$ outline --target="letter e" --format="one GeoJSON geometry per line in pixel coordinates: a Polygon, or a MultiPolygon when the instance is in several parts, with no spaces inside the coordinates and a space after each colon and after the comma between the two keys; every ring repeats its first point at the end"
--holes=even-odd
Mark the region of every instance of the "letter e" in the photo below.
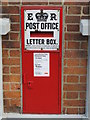
{"type": "Polygon", "coordinates": [[[33,20],[33,14],[32,13],[28,13],[28,20],[33,20]]]}

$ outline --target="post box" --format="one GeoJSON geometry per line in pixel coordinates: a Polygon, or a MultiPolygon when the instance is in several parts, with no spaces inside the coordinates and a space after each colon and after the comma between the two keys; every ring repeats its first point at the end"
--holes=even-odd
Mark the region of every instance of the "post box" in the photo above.
{"type": "Polygon", "coordinates": [[[52,6],[26,6],[21,8],[21,26],[22,46],[22,85],[23,95],[22,99],[23,103],[23,113],[38,114],[60,114],[61,112],[61,83],[62,63],[62,7],[52,6]]]}

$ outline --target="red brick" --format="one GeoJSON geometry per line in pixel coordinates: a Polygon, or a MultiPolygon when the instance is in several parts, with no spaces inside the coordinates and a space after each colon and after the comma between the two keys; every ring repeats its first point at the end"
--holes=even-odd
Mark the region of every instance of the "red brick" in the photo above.
{"type": "Polygon", "coordinates": [[[8,83],[6,84],[5,82],[3,85],[4,92],[5,90],[9,91],[10,89],[10,84],[8,83]]]}
{"type": "Polygon", "coordinates": [[[67,76],[67,82],[70,83],[78,83],[79,79],[79,77],[78,76],[70,75],[72,76],[67,76]]]}
{"type": "Polygon", "coordinates": [[[9,67],[5,66],[4,68],[3,66],[3,73],[8,74],[9,72],[9,67]]]}
{"type": "Polygon", "coordinates": [[[80,47],[80,42],[68,42],[68,48],[71,49],[79,49],[80,47]]]}
{"type": "Polygon", "coordinates": [[[88,38],[89,37],[83,36],[79,33],[66,33],[65,36],[65,40],[79,40],[77,41],[82,40],[88,40],[88,38]]]}
{"type": "Polygon", "coordinates": [[[78,114],[78,108],[67,108],[67,114],[78,114]]]}
{"type": "Polygon", "coordinates": [[[2,13],[7,14],[5,13],[10,14],[19,14],[19,7],[17,6],[2,6],[2,13]]]}
{"type": "Polygon", "coordinates": [[[89,7],[87,6],[85,7],[83,7],[83,13],[85,14],[89,14],[89,7]]]}
{"type": "Polygon", "coordinates": [[[61,5],[62,4],[62,0],[50,0],[49,3],[49,4],[56,5],[61,5]]]}
{"type": "Polygon", "coordinates": [[[20,22],[20,16],[18,15],[11,15],[10,18],[11,22],[20,22]]]}
{"type": "Polygon", "coordinates": [[[4,99],[4,107],[9,107],[10,105],[10,100],[8,99],[4,99]]]}
{"type": "Polygon", "coordinates": [[[64,91],[72,91],[70,92],[75,91],[86,91],[86,84],[64,84],[64,91]]]}
{"type": "Polygon", "coordinates": [[[11,90],[20,90],[20,84],[16,83],[11,83],[11,90]]]}
{"type": "Polygon", "coordinates": [[[20,59],[18,58],[3,58],[3,64],[6,65],[20,65],[20,59]]]}
{"type": "Polygon", "coordinates": [[[19,82],[20,84],[20,75],[3,75],[3,81],[6,82],[19,82]]]}
{"type": "Polygon", "coordinates": [[[64,66],[68,65],[67,64],[67,60],[65,58],[64,62],[64,66]]]}
{"type": "Polygon", "coordinates": [[[11,106],[15,106],[14,107],[16,106],[21,107],[21,100],[19,99],[11,99],[10,102],[11,106]]]}
{"type": "Polygon", "coordinates": [[[77,106],[77,107],[81,106],[85,106],[85,101],[83,100],[64,100],[64,106],[77,106]]]}
{"type": "Polygon", "coordinates": [[[74,5],[75,6],[75,5],[88,5],[89,3],[86,1],[83,2],[81,1],[80,3],[79,1],[78,2],[76,0],[73,0],[73,1],[72,0],[68,0],[68,1],[67,0],[64,0],[64,5],[74,5]],[[68,2],[68,1],[70,1],[68,2]]]}
{"type": "Polygon", "coordinates": [[[81,7],[73,6],[69,6],[68,9],[68,14],[81,14],[81,7]]]}
{"type": "Polygon", "coordinates": [[[3,82],[9,82],[9,75],[3,75],[3,82]]]}
{"type": "Polygon", "coordinates": [[[13,57],[20,57],[20,50],[10,50],[10,56],[13,57]]]}
{"type": "Polygon", "coordinates": [[[9,76],[10,82],[19,82],[20,84],[20,79],[21,81],[20,76],[21,75],[11,75],[9,76]]]}
{"type": "Polygon", "coordinates": [[[79,32],[79,25],[67,25],[67,31],[75,32],[79,32]]]}
{"type": "Polygon", "coordinates": [[[11,67],[10,69],[10,73],[15,74],[20,74],[20,67],[11,67]]]}
{"type": "Polygon", "coordinates": [[[90,16],[88,15],[86,16],[81,16],[81,19],[90,19],[90,16]]]}
{"type": "Polygon", "coordinates": [[[65,53],[65,58],[86,58],[87,56],[87,51],[83,50],[66,50],[65,53]]]}
{"type": "Polygon", "coordinates": [[[11,31],[20,31],[20,25],[18,24],[11,24],[11,31]]]}
{"type": "Polygon", "coordinates": [[[68,100],[69,99],[78,99],[78,92],[67,92],[66,96],[68,100]]]}
{"type": "Polygon", "coordinates": [[[23,2],[23,5],[48,5],[48,2],[43,2],[45,1],[41,2],[23,2]]]}
{"type": "Polygon", "coordinates": [[[82,83],[86,83],[86,76],[80,76],[80,82],[82,83]]]}
{"type": "Polygon", "coordinates": [[[8,57],[10,55],[8,53],[10,52],[7,50],[3,50],[2,53],[3,58],[4,57],[8,57]]]}
{"type": "Polygon", "coordinates": [[[65,19],[65,23],[80,23],[80,16],[66,16],[65,19]]]}
{"type": "Polygon", "coordinates": [[[20,40],[20,36],[19,33],[10,33],[10,40],[20,40]]]}
{"type": "MultiPolygon", "coordinates": [[[[16,106],[14,105],[15,106],[4,107],[4,112],[7,113],[21,113],[21,107],[16,106]]],[[[10,105],[11,105],[11,104],[10,103],[10,105]]]]}
{"type": "Polygon", "coordinates": [[[67,98],[66,97],[66,92],[64,92],[63,95],[63,99],[67,98]]]}
{"type": "Polygon", "coordinates": [[[86,92],[81,92],[80,95],[80,99],[86,99],[86,92]]]}
{"type": "Polygon", "coordinates": [[[63,77],[64,80],[64,84],[66,82],[67,76],[64,75],[64,79],[63,77]]]}
{"type": "Polygon", "coordinates": [[[79,59],[67,59],[67,66],[79,66],[79,59]]]}
{"type": "Polygon", "coordinates": [[[67,28],[65,25],[64,30],[65,33],[67,29],[67,28]]]}
{"type": "Polygon", "coordinates": [[[85,66],[86,68],[87,64],[87,59],[81,59],[80,62],[80,66],[85,66]]]}
{"type": "Polygon", "coordinates": [[[3,48],[20,48],[20,42],[18,41],[3,41],[3,48]]]}
{"type": "Polygon", "coordinates": [[[67,49],[68,48],[67,45],[68,45],[67,40],[64,44],[64,48],[67,49]]]}
{"type": "Polygon", "coordinates": [[[67,14],[68,13],[67,6],[64,7],[65,14],[67,14]]]}
{"type": "Polygon", "coordinates": [[[4,94],[4,98],[20,98],[21,95],[20,91],[5,91],[4,94]]]}
{"type": "Polygon", "coordinates": [[[87,69],[86,68],[78,67],[64,67],[64,74],[86,74],[87,73],[87,69]]]}
{"type": "Polygon", "coordinates": [[[88,42],[82,42],[81,45],[81,49],[85,49],[83,50],[88,49],[88,42]]]}

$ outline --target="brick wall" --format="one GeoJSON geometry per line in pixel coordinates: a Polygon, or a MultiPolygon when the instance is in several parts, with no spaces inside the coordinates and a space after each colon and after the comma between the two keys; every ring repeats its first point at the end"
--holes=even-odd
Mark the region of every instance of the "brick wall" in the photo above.
{"type": "Polygon", "coordinates": [[[86,90],[86,83],[87,65],[87,42],[88,38],[87,37],[83,37],[80,32],[80,19],[88,18],[88,10],[89,4],[85,3],[65,3],[64,9],[65,13],[65,36],[64,34],[65,40],[64,58],[64,80],[63,87],[63,113],[72,114],[81,114],[85,113],[85,108],[86,90]]]}
{"type": "Polygon", "coordinates": [[[21,87],[20,70],[20,4],[18,3],[11,3],[3,2],[2,5],[2,17],[5,17],[10,18],[11,25],[11,29],[9,33],[6,35],[2,37],[3,41],[3,79],[4,95],[4,111],[7,112],[21,112],[21,87]]]}
{"type": "MultiPolygon", "coordinates": [[[[63,39],[64,47],[63,51],[64,55],[64,59],[63,84],[63,108],[62,113],[69,114],[84,114],[85,112],[85,106],[86,86],[86,82],[87,66],[86,68],[87,62],[87,42],[88,38],[87,37],[83,37],[80,32],[80,19],[83,18],[88,18],[88,10],[89,4],[87,3],[77,3],[73,2],[75,3],[65,3],[63,8],[64,8],[65,15],[64,16],[65,20],[64,27],[64,41],[63,39]]],[[[2,12],[0,16],[1,17],[5,17],[10,18],[11,24],[11,31],[6,35],[2,37],[3,41],[3,74],[4,104],[4,111],[7,112],[22,112],[21,109],[21,81],[20,76],[21,78],[20,71],[20,67],[21,69],[20,62],[21,57],[20,54],[21,49],[20,46],[20,40],[21,42],[20,33],[20,13],[21,5],[61,5],[61,2],[58,0],[44,0],[44,2],[39,2],[40,0],[36,1],[38,2],[32,1],[34,2],[21,2],[23,3],[17,2],[1,2],[2,12]]]]}

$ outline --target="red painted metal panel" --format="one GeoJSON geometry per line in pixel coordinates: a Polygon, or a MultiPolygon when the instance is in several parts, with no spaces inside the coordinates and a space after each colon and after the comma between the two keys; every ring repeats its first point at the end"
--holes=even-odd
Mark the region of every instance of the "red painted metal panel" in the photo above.
{"type": "MultiPolygon", "coordinates": [[[[21,24],[22,42],[22,75],[23,83],[22,81],[23,87],[23,113],[30,113],[37,114],[35,113],[44,114],[60,114],[61,112],[61,85],[62,61],[62,7],[48,6],[36,6],[32,7],[30,6],[26,6],[21,8],[21,24]],[[55,10],[60,10],[60,39],[59,41],[60,45],[59,50],[55,51],[49,51],[31,50],[33,51],[25,50],[24,47],[24,10],[25,10],[29,9],[27,10],[32,9],[34,10],[43,9],[50,10],[48,9],[55,10]],[[48,77],[34,77],[34,66],[33,68],[34,62],[33,53],[49,53],[50,55],[50,76],[48,77]]],[[[51,36],[51,33],[47,34],[46,33],[47,37],[49,37],[51,36]]],[[[39,36],[45,36],[45,35],[41,33],[41,35],[39,32],[39,36]]],[[[34,35],[31,36],[35,36],[35,33],[34,35]]]]}

